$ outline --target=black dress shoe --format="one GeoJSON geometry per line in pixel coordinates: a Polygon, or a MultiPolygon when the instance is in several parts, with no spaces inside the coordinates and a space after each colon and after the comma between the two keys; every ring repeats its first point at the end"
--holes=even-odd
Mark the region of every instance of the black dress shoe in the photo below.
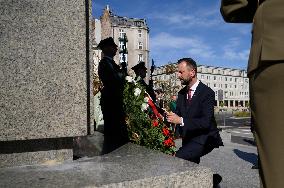
{"type": "Polygon", "coordinates": [[[218,174],[213,174],[213,188],[218,188],[219,183],[222,181],[222,177],[218,174]]]}

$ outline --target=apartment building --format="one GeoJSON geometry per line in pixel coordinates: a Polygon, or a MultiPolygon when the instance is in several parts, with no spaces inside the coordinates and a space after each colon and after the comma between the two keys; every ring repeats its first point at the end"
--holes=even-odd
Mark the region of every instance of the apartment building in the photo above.
{"type": "Polygon", "coordinates": [[[133,18],[124,17],[116,15],[111,11],[109,6],[106,6],[100,19],[101,35],[101,39],[109,37],[113,37],[115,42],[119,47],[117,54],[115,57],[115,61],[121,63],[124,61],[122,52],[123,48],[124,40],[126,41],[127,54],[125,56],[125,61],[127,65],[128,70],[131,70],[131,68],[141,61],[144,61],[149,71],[149,29],[145,19],[133,18]]]}
{"type": "MultiPolygon", "coordinates": [[[[197,76],[199,80],[211,88],[215,93],[215,105],[235,108],[238,107],[247,107],[249,104],[249,80],[247,76],[247,72],[245,70],[229,68],[209,66],[203,65],[199,65],[197,69],[197,76]]],[[[160,88],[164,85],[169,85],[174,88],[174,92],[176,92],[183,87],[177,76],[177,67],[176,63],[171,63],[166,65],[158,67],[154,70],[153,76],[154,84],[155,88],[160,88]]]]}

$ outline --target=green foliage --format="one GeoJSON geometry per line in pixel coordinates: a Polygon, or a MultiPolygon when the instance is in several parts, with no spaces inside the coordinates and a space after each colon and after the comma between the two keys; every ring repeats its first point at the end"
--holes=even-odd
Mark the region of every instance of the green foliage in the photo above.
{"type": "Polygon", "coordinates": [[[130,77],[128,76],[124,91],[124,109],[127,115],[126,120],[128,131],[129,137],[132,142],[139,145],[144,146],[151,149],[158,150],[165,153],[170,154],[174,154],[176,150],[173,139],[173,133],[171,129],[165,124],[161,118],[156,117],[148,103],[149,98],[146,92],[144,87],[137,83],[130,77]],[[164,135],[163,132],[164,128],[169,131],[169,135],[164,135]],[[165,144],[165,140],[169,140],[167,141],[171,144],[165,144]]]}
{"type": "Polygon", "coordinates": [[[250,103],[248,101],[245,105],[245,107],[250,107],[250,103]]]}
{"type": "Polygon", "coordinates": [[[238,111],[234,113],[234,116],[237,117],[250,117],[250,112],[246,111],[238,111]]]}

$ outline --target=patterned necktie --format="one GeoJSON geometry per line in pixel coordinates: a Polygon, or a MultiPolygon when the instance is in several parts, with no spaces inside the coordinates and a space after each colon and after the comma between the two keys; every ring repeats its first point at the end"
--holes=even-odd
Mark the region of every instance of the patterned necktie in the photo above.
{"type": "Polygon", "coordinates": [[[192,98],[192,91],[194,90],[190,89],[188,91],[188,101],[190,102],[192,98]]]}

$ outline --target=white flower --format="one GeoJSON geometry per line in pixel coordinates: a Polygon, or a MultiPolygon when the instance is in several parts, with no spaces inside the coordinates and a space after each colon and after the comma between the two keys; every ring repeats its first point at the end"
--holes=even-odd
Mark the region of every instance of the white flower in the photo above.
{"type": "Polygon", "coordinates": [[[149,99],[150,98],[146,97],[144,98],[144,102],[148,103],[149,99]]]}
{"type": "Polygon", "coordinates": [[[134,79],[130,76],[126,76],[125,78],[129,83],[130,81],[130,83],[134,81],[134,79]]]}
{"type": "Polygon", "coordinates": [[[141,106],[141,110],[143,111],[147,110],[148,106],[148,104],[147,103],[143,103],[141,106]]]}
{"type": "Polygon", "coordinates": [[[140,95],[141,91],[139,88],[135,88],[134,91],[134,95],[136,96],[140,95]]]}

